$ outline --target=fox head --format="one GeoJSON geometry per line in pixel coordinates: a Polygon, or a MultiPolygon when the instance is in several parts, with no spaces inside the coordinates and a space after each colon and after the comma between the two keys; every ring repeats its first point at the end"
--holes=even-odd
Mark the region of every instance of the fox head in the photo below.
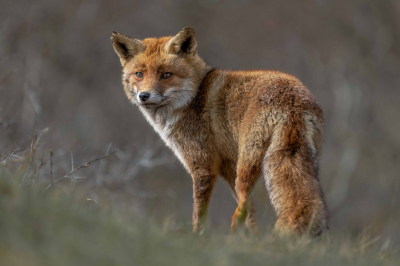
{"type": "Polygon", "coordinates": [[[195,97],[198,88],[206,72],[206,65],[202,59],[197,55],[196,50],[197,43],[193,28],[186,27],[174,37],[150,38],[142,40],[134,39],[120,33],[114,32],[111,35],[111,40],[114,48],[120,59],[123,69],[122,81],[126,95],[131,102],[147,109],[164,108],[171,109],[177,109],[186,105],[195,97]]]}

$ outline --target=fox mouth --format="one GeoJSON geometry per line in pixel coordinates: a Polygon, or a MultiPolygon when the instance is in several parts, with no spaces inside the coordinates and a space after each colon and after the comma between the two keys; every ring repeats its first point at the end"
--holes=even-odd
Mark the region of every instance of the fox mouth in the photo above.
{"type": "Polygon", "coordinates": [[[147,103],[145,102],[139,103],[139,105],[147,109],[151,109],[156,108],[160,106],[165,105],[165,102],[163,102],[167,99],[166,98],[162,98],[160,101],[156,102],[151,102],[147,103]]]}
{"type": "Polygon", "coordinates": [[[148,104],[144,103],[142,103],[139,105],[147,109],[155,108],[160,104],[156,103],[146,103],[148,104]]]}
{"type": "Polygon", "coordinates": [[[140,103],[140,106],[145,108],[148,109],[154,109],[163,105],[165,105],[161,103],[163,102],[158,102],[160,103],[140,103]]]}

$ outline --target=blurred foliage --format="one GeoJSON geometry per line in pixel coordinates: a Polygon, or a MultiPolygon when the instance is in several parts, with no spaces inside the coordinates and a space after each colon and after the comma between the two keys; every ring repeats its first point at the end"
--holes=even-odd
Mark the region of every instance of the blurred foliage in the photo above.
{"type": "MultiPolygon", "coordinates": [[[[139,160],[152,150],[151,161],[173,156],[166,148],[152,145],[159,138],[142,116],[125,98],[121,83],[121,66],[109,40],[109,34],[114,30],[139,39],[173,35],[186,26],[192,26],[196,31],[199,53],[210,66],[228,69],[274,69],[295,75],[313,92],[325,112],[326,124],[326,140],[320,167],[320,178],[327,197],[332,230],[360,234],[367,227],[374,236],[380,235],[379,245],[389,238],[395,243],[400,243],[400,122],[400,1],[347,0],[225,1],[181,1],[134,1],[128,0],[106,1],[95,0],[13,1],[0,0],[0,154],[2,159],[19,147],[17,154],[24,158],[29,153],[33,137],[46,128],[51,128],[30,164],[25,162],[23,173],[29,173],[28,184],[36,180],[41,187],[50,183],[49,148],[54,150],[54,177],[61,177],[71,170],[71,152],[77,165],[86,162],[91,154],[103,154],[109,143],[113,143],[112,147],[131,147],[108,160],[101,160],[93,169],[85,169],[79,174],[87,179],[63,181],[54,188],[69,193],[82,193],[107,207],[125,205],[129,213],[157,221],[172,214],[178,222],[189,224],[192,205],[192,186],[190,178],[176,160],[148,167],[139,160]]],[[[236,204],[226,184],[219,180],[211,202],[209,221],[212,228],[226,232],[236,204]]],[[[273,225],[275,216],[261,180],[254,191],[259,223],[264,231],[273,225]]],[[[13,175],[21,165],[10,160],[4,169],[5,174],[13,175]]]]}
{"type": "Polygon", "coordinates": [[[382,247],[376,246],[376,241],[367,234],[356,237],[326,235],[319,239],[311,240],[306,238],[280,239],[270,235],[249,236],[244,233],[226,236],[215,234],[200,236],[193,235],[188,227],[177,231],[176,226],[167,219],[160,225],[124,212],[118,204],[109,208],[102,206],[89,209],[89,204],[97,204],[75,196],[58,191],[46,192],[34,185],[26,186],[3,174],[0,178],[0,265],[161,265],[263,265],[267,264],[280,265],[383,265],[398,265],[400,258],[393,248],[389,248],[385,243],[382,247]]]}

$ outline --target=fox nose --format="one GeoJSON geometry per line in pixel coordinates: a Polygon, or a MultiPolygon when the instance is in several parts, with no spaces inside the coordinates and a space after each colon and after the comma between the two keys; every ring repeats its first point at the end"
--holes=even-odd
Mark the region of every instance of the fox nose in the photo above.
{"type": "Polygon", "coordinates": [[[150,93],[146,92],[142,92],[139,94],[139,98],[141,101],[145,101],[149,99],[150,97],[150,93]]]}

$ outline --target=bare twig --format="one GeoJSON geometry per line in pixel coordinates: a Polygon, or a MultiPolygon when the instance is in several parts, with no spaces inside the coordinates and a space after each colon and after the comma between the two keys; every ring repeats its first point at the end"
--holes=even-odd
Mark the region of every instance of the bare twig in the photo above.
{"type": "Polygon", "coordinates": [[[155,159],[154,157],[158,152],[158,148],[159,150],[160,146],[156,146],[156,147],[152,149],[146,148],[141,149],[141,150],[136,158],[135,157],[134,163],[130,164],[133,165],[128,169],[124,179],[124,183],[127,184],[137,177],[138,177],[139,172],[143,170],[144,169],[150,169],[158,166],[167,164],[174,160],[175,159],[171,156],[163,157],[155,159]]]}
{"type": "Polygon", "coordinates": [[[33,145],[33,150],[36,150],[39,145],[41,144],[41,140],[42,140],[44,135],[49,132],[49,128],[45,128],[39,135],[35,142],[34,147],[33,145]]]}
{"type": "Polygon", "coordinates": [[[14,150],[1,161],[3,163],[7,161],[9,159],[14,157],[24,159],[21,157],[14,154],[21,148],[19,147],[14,150]]]}
{"type": "MultiPolygon", "coordinates": [[[[50,130],[47,128],[43,130],[42,131],[37,137],[37,132],[35,132],[35,133],[32,140],[30,150],[27,154],[26,160],[24,164],[22,165],[21,166],[17,172],[21,171],[25,171],[24,177],[23,178],[21,184],[22,185],[27,178],[29,173],[31,169],[31,166],[33,162],[35,155],[35,153],[37,149],[40,144],[40,140],[42,139],[43,135],[44,135],[50,130]],[[26,172],[25,170],[26,168],[26,172]]],[[[29,176],[29,178],[36,172],[34,171],[32,175],[29,176]]]]}
{"type": "MultiPolygon", "coordinates": [[[[121,150],[119,149],[118,149],[111,152],[108,152],[104,155],[98,158],[94,159],[94,156],[87,162],[84,164],[76,168],[71,170],[69,173],[62,177],[54,181],[52,179],[52,182],[43,190],[47,190],[48,189],[55,184],[64,179],[69,178],[70,178],[70,176],[82,168],[87,168],[89,164],[90,164],[105,158],[121,150]]],[[[84,177],[76,177],[77,179],[80,178],[86,178],[84,177]]]]}
{"type": "Polygon", "coordinates": [[[379,234],[378,236],[377,236],[374,238],[370,240],[363,243],[361,243],[360,251],[363,252],[364,252],[366,248],[370,246],[374,243],[378,241],[381,237],[379,234]]]}
{"type": "Polygon", "coordinates": [[[35,182],[38,176],[40,176],[40,172],[42,167],[47,164],[47,160],[45,161],[43,161],[44,153],[44,151],[42,151],[42,155],[40,161],[40,165],[37,170],[37,174],[35,179],[34,177],[33,183],[35,182]]]}
{"type": "Polygon", "coordinates": [[[108,153],[112,144],[112,142],[111,142],[108,147],[106,154],[108,153]]]}
{"type": "Polygon", "coordinates": [[[50,170],[51,184],[50,185],[54,184],[53,183],[52,172],[52,158],[53,154],[52,149],[49,150],[50,156],[50,170]]]}
{"type": "Polygon", "coordinates": [[[71,166],[72,166],[71,170],[75,169],[74,168],[73,155],[71,150],[71,166]]]}
{"type": "Polygon", "coordinates": [[[26,168],[26,171],[22,180],[21,185],[23,184],[28,174],[31,167],[32,162],[34,158],[35,150],[36,150],[34,146],[36,136],[36,132],[33,141],[32,139],[31,145],[31,149],[29,153],[29,161],[26,168]]]}

